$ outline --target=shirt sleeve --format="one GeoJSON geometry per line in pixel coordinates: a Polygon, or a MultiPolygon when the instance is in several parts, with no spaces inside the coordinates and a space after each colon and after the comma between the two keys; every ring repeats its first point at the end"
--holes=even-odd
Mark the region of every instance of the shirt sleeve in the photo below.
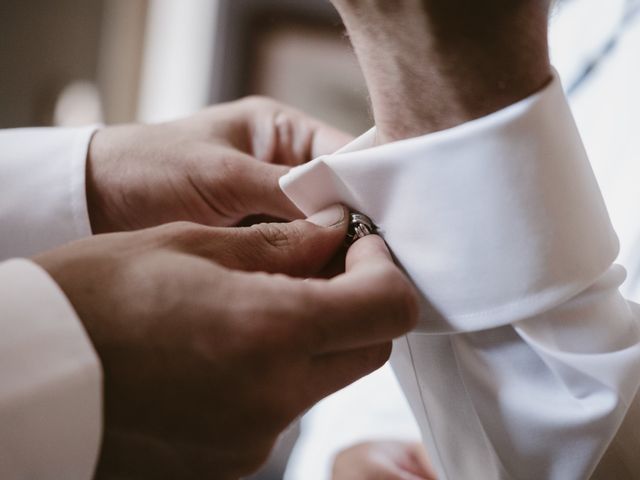
{"type": "Polygon", "coordinates": [[[0,260],[15,257],[25,257],[89,235],[91,230],[87,207],[85,185],[85,174],[88,146],[96,127],[77,128],[36,128],[0,130],[0,260]]]}
{"type": "Polygon", "coordinates": [[[28,260],[13,260],[0,264],[0,478],[9,480],[30,478],[42,480],[73,479],[90,480],[93,476],[101,441],[102,376],[98,358],[75,312],[57,285],[41,268],[28,260]]]}
{"type": "MultiPolygon", "coordinates": [[[[395,343],[392,363],[408,399],[441,479],[583,479],[591,476],[635,403],[640,379],[639,309],[622,298],[618,289],[625,277],[624,269],[614,264],[618,243],[558,78],[542,91],[499,112],[446,131],[372,148],[373,130],[342,151],[293,170],[280,181],[284,192],[308,215],[338,201],[370,216],[410,277],[423,295],[421,319],[417,330],[395,343]]],[[[634,454],[622,453],[617,457],[631,468],[640,468],[634,454]]]]}

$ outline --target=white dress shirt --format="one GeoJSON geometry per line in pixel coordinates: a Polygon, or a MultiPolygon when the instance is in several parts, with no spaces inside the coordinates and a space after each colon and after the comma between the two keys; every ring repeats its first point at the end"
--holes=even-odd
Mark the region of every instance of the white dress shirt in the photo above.
{"type": "MultiPolygon", "coordinates": [[[[102,381],[99,361],[82,325],[65,295],[47,273],[31,261],[22,259],[0,262],[0,479],[90,479],[93,475],[100,445],[102,413],[102,381]]],[[[95,127],[76,129],[21,129],[0,131],[0,261],[15,257],[29,256],[91,233],[85,195],[85,162],[89,140],[95,127]]]]}
{"type": "MultiPolygon", "coordinates": [[[[603,207],[594,203],[599,195],[558,83],[535,97],[489,117],[439,134],[354,153],[371,144],[371,132],[340,155],[324,158],[289,175],[282,186],[307,214],[323,203],[340,199],[372,216],[401,263],[440,313],[430,327],[421,324],[418,332],[397,343],[392,363],[404,388],[441,479],[489,478],[587,478],[598,465],[594,478],[640,478],[637,449],[640,444],[640,414],[635,396],[639,380],[637,318],[616,290],[625,277],[621,268],[610,265],[618,253],[603,207]],[[440,335],[449,329],[458,333],[440,335]]],[[[387,403],[378,399],[394,387],[384,371],[325,402],[311,418],[311,428],[302,439],[287,474],[287,479],[325,479],[332,454],[352,441],[388,434],[390,421],[408,424],[401,403],[393,416],[387,403]],[[367,422],[387,424],[386,428],[362,427],[360,437],[340,433],[367,422]],[[370,396],[375,381],[381,395],[370,396]],[[359,398],[361,410],[348,409],[359,398]]],[[[629,154],[611,158],[613,144],[598,131],[597,101],[608,103],[607,84],[592,88],[592,79],[575,94],[577,109],[582,115],[581,127],[591,126],[590,148],[598,144],[604,152],[598,158],[623,165],[629,154]]],[[[584,68],[574,44],[581,39],[569,27],[584,28],[584,22],[568,23],[585,12],[571,2],[566,16],[559,18],[567,39],[573,42],[574,62],[562,62],[561,74],[572,84],[584,68]]],[[[612,188],[620,208],[614,217],[626,232],[640,232],[636,209],[629,209],[639,190],[612,188]]],[[[603,29],[581,60],[590,61],[609,39],[623,10],[621,2],[613,2],[602,16],[603,29]]],[[[610,71],[610,85],[634,83],[632,58],[616,58],[617,69],[605,63],[599,70],[610,71]]],[[[630,111],[630,88],[621,88],[607,112],[630,111]]],[[[635,33],[633,27],[626,32],[615,54],[622,52],[635,33]]],[[[631,184],[638,169],[637,165],[616,182],[631,184]]],[[[625,242],[624,252],[634,251],[637,260],[640,243],[625,242]]],[[[414,434],[412,428],[399,427],[391,437],[414,434]]],[[[605,127],[615,133],[619,119],[610,118],[605,127]]],[[[622,123],[619,133],[639,123],[622,123]]],[[[593,3],[580,8],[603,8],[593,3]]],[[[608,166],[597,165],[601,174],[608,166]]]]}

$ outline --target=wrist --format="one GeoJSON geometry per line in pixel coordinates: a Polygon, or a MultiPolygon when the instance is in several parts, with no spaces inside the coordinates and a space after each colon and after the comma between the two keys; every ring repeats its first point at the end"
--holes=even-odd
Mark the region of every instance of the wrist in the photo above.
{"type": "Polygon", "coordinates": [[[543,87],[551,78],[546,34],[548,6],[544,0],[489,0],[482,2],[455,0],[448,2],[402,2],[386,3],[370,0],[333,0],[343,19],[367,80],[380,143],[421,135],[448,128],[487,115],[525,98],[543,87]]]}
{"type": "Polygon", "coordinates": [[[123,218],[118,206],[117,198],[123,198],[125,191],[123,183],[132,173],[127,166],[118,147],[123,141],[122,134],[127,132],[127,126],[104,127],[95,132],[90,142],[87,156],[85,177],[87,205],[92,231],[95,234],[109,233],[128,229],[119,219],[123,218]]]}

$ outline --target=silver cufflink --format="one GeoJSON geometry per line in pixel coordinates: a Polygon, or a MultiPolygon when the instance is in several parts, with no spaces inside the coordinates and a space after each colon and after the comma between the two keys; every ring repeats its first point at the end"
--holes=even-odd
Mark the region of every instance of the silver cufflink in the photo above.
{"type": "Polygon", "coordinates": [[[347,246],[351,246],[360,238],[377,233],[377,228],[370,218],[365,215],[358,212],[351,211],[350,214],[348,230],[346,237],[346,242],[347,246]]]}

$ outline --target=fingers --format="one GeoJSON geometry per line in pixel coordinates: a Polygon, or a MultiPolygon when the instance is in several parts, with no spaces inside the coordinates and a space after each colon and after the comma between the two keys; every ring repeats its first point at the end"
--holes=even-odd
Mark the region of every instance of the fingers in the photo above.
{"type": "Polygon", "coordinates": [[[234,120],[226,122],[227,126],[220,135],[229,148],[225,152],[220,150],[220,145],[216,144],[210,155],[202,155],[197,166],[198,176],[205,178],[199,194],[207,199],[215,214],[224,213],[223,217],[236,220],[223,225],[235,225],[241,218],[251,215],[265,215],[286,220],[302,218],[302,214],[280,189],[278,180],[292,167],[307,162],[320,155],[332,153],[351,140],[350,136],[292,108],[262,97],[249,97],[225,107],[234,120]],[[212,156],[219,160],[211,166],[212,156]]]}
{"type": "Polygon", "coordinates": [[[352,140],[351,136],[293,109],[286,108],[274,117],[274,145],[271,162],[287,165],[300,165],[320,156],[333,153],[352,140]]]}
{"type": "Polygon", "coordinates": [[[285,220],[292,220],[305,217],[280,189],[279,179],[289,171],[290,167],[257,161],[249,155],[238,150],[225,147],[208,148],[204,146],[191,164],[189,176],[190,184],[187,188],[192,188],[194,193],[203,200],[203,204],[213,220],[206,222],[218,226],[234,226],[243,218],[254,215],[262,215],[285,220]]]}
{"type": "MultiPolygon", "coordinates": [[[[343,352],[385,343],[410,331],[417,322],[418,308],[417,293],[407,278],[393,262],[388,250],[380,237],[374,235],[358,240],[347,253],[347,272],[330,280],[312,280],[302,283],[292,283],[289,290],[277,293],[283,298],[292,296],[297,309],[286,316],[295,318],[295,326],[307,352],[312,355],[343,352]]],[[[212,228],[186,223],[177,232],[168,228],[169,239],[167,243],[183,252],[204,257],[230,269],[251,272],[281,273],[294,277],[309,278],[326,267],[342,248],[347,226],[348,210],[341,206],[335,206],[313,216],[308,220],[289,223],[260,224],[245,228],[212,228]]]]}
{"type": "Polygon", "coordinates": [[[334,153],[348,143],[353,140],[352,136],[321,122],[315,122],[315,127],[313,131],[313,138],[311,146],[311,158],[315,158],[319,156],[334,153]]]}
{"type": "Polygon", "coordinates": [[[277,148],[275,152],[275,158],[278,163],[284,163],[294,165],[305,163],[319,156],[334,153],[354,138],[350,135],[326,124],[299,111],[285,107],[282,112],[277,115],[274,122],[278,136],[277,148]]]}
{"type": "Polygon", "coordinates": [[[322,269],[336,254],[342,247],[346,233],[348,212],[344,207],[337,205],[311,217],[308,221],[300,220],[289,223],[266,223],[243,228],[211,228],[198,226],[186,227],[186,232],[176,238],[175,245],[183,251],[210,259],[223,266],[235,270],[274,273],[280,273],[296,277],[310,277],[322,269]]]}
{"type": "Polygon", "coordinates": [[[334,152],[352,140],[352,136],[328,125],[298,110],[267,98],[259,97],[251,97],[241,101],[246,109],[248,117],[248,122],[252,127],[248,130],[252,136],[252,152],[255,157],[266,162],[292,166],[307,162],[318,156],[334,152]]]}
{"type": "MultiPolygon", "coordinates": [[[[308,147],[306,151],[302,151],[298,148],[297,158],[301,164],[323,155],[332,154],[348,143],[353,140],[352,136],[325,123],[296,110],[291,110],[290,115],[292,119],[290,130],[293,130],[289,138],[295,139],[307,136],[308,147]]],[[[279,120],[283,123],[287,121],[287,113],[281,115],[279,120]]]]}
{"type": "Polygon", "coordinates": [[[312,352],[321,353],[344,351],[373,345],[388,341],[404,334],[411,330],[417,322],[418,308],[417,293],[407,278],[392,261],[390,253],[380,237],[372,235],[359,240],[352,246],[347,255],[347,272],[327,282],[315,281],[308,286],[316,291],[310,298],[315,302],[313,308],[314,313],[309,330],[312,352]]]}
{"type": "Polygon", "coordinates": [[[235,166],[234,164],[235,174],[228,181],[233,184],[235,195],[240,204],[238,208],[248,215],[265,215],[286,220],[291,220],[304,218],[304,216],[283,192],[279,185],[279,179],[289,171],[288,167],[269,163],[257,162],[249,157],[242,157],[237,159],[235,166]]]}
{"type": "Polygon", "coordinates": [[[346,352],[322,355],[314,358],[309,373],[312,380],[314,398],[308,400],[313,403],[349,385],[359,379],[383,366],[389,358],[392,348],[391,341],[382,344],[346,352]]]}

